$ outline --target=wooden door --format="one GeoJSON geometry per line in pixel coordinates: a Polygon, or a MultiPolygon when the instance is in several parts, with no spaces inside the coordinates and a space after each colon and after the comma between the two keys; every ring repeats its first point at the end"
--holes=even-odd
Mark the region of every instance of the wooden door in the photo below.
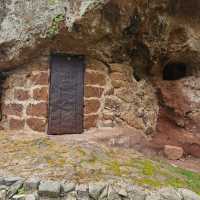
{"type": "Polygon", "coordinates": [[[84,94],[84,66],[85,68],[84,59],[82,56],[53,55],[51,59],[50,76],[49,102],[49,111],[48,118],[49,116],[48,125],[48,134],[68,134],[83,133],[83,116],[84,94]]]}

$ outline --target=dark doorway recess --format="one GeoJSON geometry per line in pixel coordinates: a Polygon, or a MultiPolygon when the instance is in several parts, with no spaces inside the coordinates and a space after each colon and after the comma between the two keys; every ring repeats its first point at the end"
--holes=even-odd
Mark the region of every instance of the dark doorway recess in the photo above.
{"type": "Polygon", "coordinates": [[[48,134],[58,135],[61,134],[78,134],[83,132],[83,116],[84,94],[84,78],[85,62],[83,56],[79,56],[65,55],[56,54],[51,56],[50,71],[50,78],[49,101],[49,111],[48,118],[49,116],[48,125],[48,134]]]}
{"type": "Polygon", "coordinates": [[[187,66],[183,63],[171,63],[167,64],[164,68],[163,73],[163,80],[178,80],[187,76],[187,66]]]}

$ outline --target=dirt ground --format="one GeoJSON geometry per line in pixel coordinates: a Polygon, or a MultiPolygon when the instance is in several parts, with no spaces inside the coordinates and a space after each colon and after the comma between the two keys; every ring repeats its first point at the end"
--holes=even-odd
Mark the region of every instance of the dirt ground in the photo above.
{"type": "Polygon", "coordinates": [[[53,136],[23,133],[7,132],[0,132],[0,176],[5,176],[12,175],[25,177],[36,176],[45,179],[52,179],[67,180],[79,182],[97,181],[102,180],[121,179],[150,187],[172,186],[177,187],[187,187],[197,192],[200,192],[200,160],[190,157],[174,162],[170,161],[166,161],[161,152],[148,148],[148,139],[138,131],[129,128],[119,129],[106,129],[89,131],[80,135],[69,135],[53,136]],[[195,172],[194,173],[183,169],[181,168],[189,169],[195,172]]]}

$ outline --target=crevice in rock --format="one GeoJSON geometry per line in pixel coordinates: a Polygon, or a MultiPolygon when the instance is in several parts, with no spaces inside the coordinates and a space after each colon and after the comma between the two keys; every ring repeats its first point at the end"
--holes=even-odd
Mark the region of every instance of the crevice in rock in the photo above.
{"type": "Polygon", "coordinates": [[[4,87],[3,88],[4,83],[6,80],[8,76],[8,72],[4,71],[0,71],[0,121],[1,121],[3,116],[2,115],[2,99],[4,87]]]}
{"type": "Polygon", "coordinates": [[[178,80],[187,76],[188,75],[187,72],[187,67],[184,63],[180,63],[179,62],[175,63],[169,63],[164,67],[163,74],[163,80],[170,80],[168,81],[178,80]]]}

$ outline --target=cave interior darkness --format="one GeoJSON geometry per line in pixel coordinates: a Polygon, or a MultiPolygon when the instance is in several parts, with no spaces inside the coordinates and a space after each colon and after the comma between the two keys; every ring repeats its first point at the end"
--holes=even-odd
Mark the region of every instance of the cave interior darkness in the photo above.
{"type": "Polygon", "coordinates": [[[170,80],[168,81],[178,80],[187,76],[187,66],[183,63],[179,62],[181,63],[176,62],[178,63],[169,63],[166,65],[165,66],[163,72],[163,80],[170,80]]]}

